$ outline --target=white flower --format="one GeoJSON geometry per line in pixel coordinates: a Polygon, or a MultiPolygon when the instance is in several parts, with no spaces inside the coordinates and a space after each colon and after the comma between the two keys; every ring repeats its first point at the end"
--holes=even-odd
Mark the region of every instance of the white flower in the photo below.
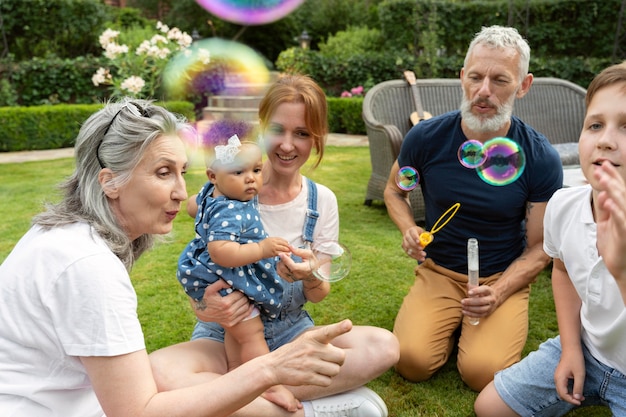
{"type": "Polygon", "coordinates": [[[157,34],[153,36],[150,41],[151,44],[156,45],[160,43],[168,44],[169,43],[168,38],[158,34],[157,34]]]}
{"type": "Polygon", "coordinates": [[[169,31],[169,27],[161,22],[159,21],[158,20],[156,27],[159,30],[164,33],[166,33],[169,31]]]}
{"type": "Polygon", "coordinates": [[[183,34],[183,33],[180,29],[175,27],[176,28],[173,28],[167,32],[167,38],[173,40],[178,40],[183,34]]]}
{"type": "Polygon", "coordinates": [[[145,85],[145,81],[141,78],[137,76],[131,76],[123,81],[121,85],[121,89],[126,90],[134,94],[138,93],[142,90],[145,85]]]}
{"type": "Polygon", "coordinates": [[[177,28],[171,28],[159,21],[156,26],[157,33],[146,40],[141,41],[132,39],[128,45],[121,44],[119,40],[120,32],[108,28],[99,36],[99,41],[104,51],[103,55],[110,61],[109,66],[115,75],[115,77],[106,69],[100,68],[92,77],[92,83],[96,86],[104,84],[113,86],[113,94],[128,94],[153,96],[157,92],[161,82],[160,76],[166,65],[169,57],[175,50],[186,50],[192,42],[192,38],[186,33],[177,28]],[[129,51],[134,51],[133,55],[129,55],[129,51]]]}
{"type": "Polygon", "coordinates": [[[101,84],[110,84],[112,77],[108,69],[107,69],[100,67],[92,77],[92,82],[94,86],[98,86],[101,84]]]}
{"type": "Polygon", "coordinates": [[[159,59],[164,59],[168,57],[171,51],[167,48],[159,48],[158,46],[150,44],[151,43],[147,41],[143,41],[141,45],[137,48],[136,53],[138,55],[144,55],[153,57],[159,59]]]}
{"type": "Polygon", "coordinates": [[[172,28],[167,34],[167,38],[175,41],[179,45],[179,49],[184,49],[190,46],[193,41],[192,37],[186,33],[177,28],[172,28]]]}
{"type": "Polygon", "coordinates": [[[105,49],[106,49],[109,44],[113,42],[113,38],[114,39],[118,36],[120,32],[119,31],[115,31],[111,29],[107,29],[100,35],[99,40],[99,42],[104,50],[105,49]]]}
{"type": "Polygon", "coordinates": [[[127,53],[129,49],[127,45],[120,45],[116,43],[112,42],[107,45],[105,49],[105,53],[104,55],[108,58],[113,60],[114,59],[118,56],[124,53],[127,53]]]}
{"type": "Polygon", "coordinates": [[[210,51],[207,49],[203,48],[199,48],[197,54],[197,59],[201,61],[203,65],[208,65],[211,61],[210,55],[210,51]]]}
{"type": "Polygon", "coordinates": [[[138,47],[136,50],[136,54],[138,55],[147,54],[151,47],[152,46],[149,41],[145,40],[138,46],[138,47]]]}
{"type": "Polygon", "coordinates": [[[160,49],[159,49],[157,54],[156,57],[160,59],[164,59],[167,58],[171,51],[167,48],[162,48],[160,49]]]}
{"type": "Polygon", "coordinates": [[[184,49],[189,47],[192,43],[193,42],[193,38],[188,34],[184,32],[183,32],[181,36],[177,41],[178,44],[180,49],[184,49]]]}

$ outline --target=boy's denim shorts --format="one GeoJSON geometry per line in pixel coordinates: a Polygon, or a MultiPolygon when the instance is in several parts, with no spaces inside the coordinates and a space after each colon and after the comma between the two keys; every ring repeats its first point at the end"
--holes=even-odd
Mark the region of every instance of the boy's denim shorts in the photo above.
{"type": "MultiPolygon", "coordinates": [[[[521,361],[495,374],[494,383],[496,390],[505,403],[521,416],[534,416],[538,417],[551,416],[562,416],[571,410],[578,407],[560,399],[555,388],[554,373],[561,356],[560,336],[542,342],[537,351],[531,353],[521,361]]],[[[582,406],[601,405],[610,407],[613,415],[618,416],[626,416],[626,376],[620,372],[603,364],[595,359],[583,344],[583,352],[585,361],[586,375],[583,390],[584,401],[582,406]]]]}
{"type": "MultiPolygon", "coordinates": [[[[279,317],[274,319],[269,319],[265,316],[261,315],[264,326],[265,338],[270,351],[274,350],[291,341],[306,330],[313,327],[314,323],[308,312],[302,309],[305,301],[300,282],[300,285],[286,285],[283,297],[283,309],[280,313],[279,317]]],[[[197,320],[191,339],[209,339],[224,343],[225,330],[217,323],[197,320]]]]}

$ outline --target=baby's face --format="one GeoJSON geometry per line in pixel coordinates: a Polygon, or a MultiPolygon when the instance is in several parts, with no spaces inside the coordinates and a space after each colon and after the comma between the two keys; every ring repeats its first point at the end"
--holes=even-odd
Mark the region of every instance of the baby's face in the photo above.
{"type": "Polygon", "coordinates": [[[588,106],[579,141],[579,149],[581,168],[586,178],[593,187],[598,188],[593,173],[605,160],[611,163],[626,181],[626,83],[618,83],[603,88],[597,91],[588,106]]]}
{"type": "Polygon", "coordinates": [[[231,199],[243,201],[248,201],[257,195],[262,185],[262,154],[260,148],[256,145],[243,143],[233,162],[214,169],[210,178],[219,194],[224,195],[231,199]]]}

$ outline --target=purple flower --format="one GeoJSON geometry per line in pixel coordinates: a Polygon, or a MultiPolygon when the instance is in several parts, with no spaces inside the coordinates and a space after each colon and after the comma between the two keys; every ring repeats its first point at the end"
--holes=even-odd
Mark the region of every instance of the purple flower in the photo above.
{"type": "Polygon", "coordinates": [[[243,141],[253,130],[253,126],[248,122],[241,120],[236,120],[225,119],[221,120],[218,120],[212,123],[208,130],[202,135],[202,146],[213,147],[219,145],[225,145],[231,136],[236,135],[243,141]]]}

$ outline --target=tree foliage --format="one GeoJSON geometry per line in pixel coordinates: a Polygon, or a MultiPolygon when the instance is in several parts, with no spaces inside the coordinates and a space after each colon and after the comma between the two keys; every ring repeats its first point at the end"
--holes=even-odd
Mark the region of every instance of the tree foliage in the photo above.
{"type": "Polygon", "coordinates": [[[103,23],[109,16],[107,7],[99,0],[0,0],[0,7],[4,32],[7,41],[8,53],[15,57],[18,61],[28,59],[35,56],[41,57],[55,55],[61,58],[71,58],[91,54],[98,50],[97,36],[103,23]]]}

